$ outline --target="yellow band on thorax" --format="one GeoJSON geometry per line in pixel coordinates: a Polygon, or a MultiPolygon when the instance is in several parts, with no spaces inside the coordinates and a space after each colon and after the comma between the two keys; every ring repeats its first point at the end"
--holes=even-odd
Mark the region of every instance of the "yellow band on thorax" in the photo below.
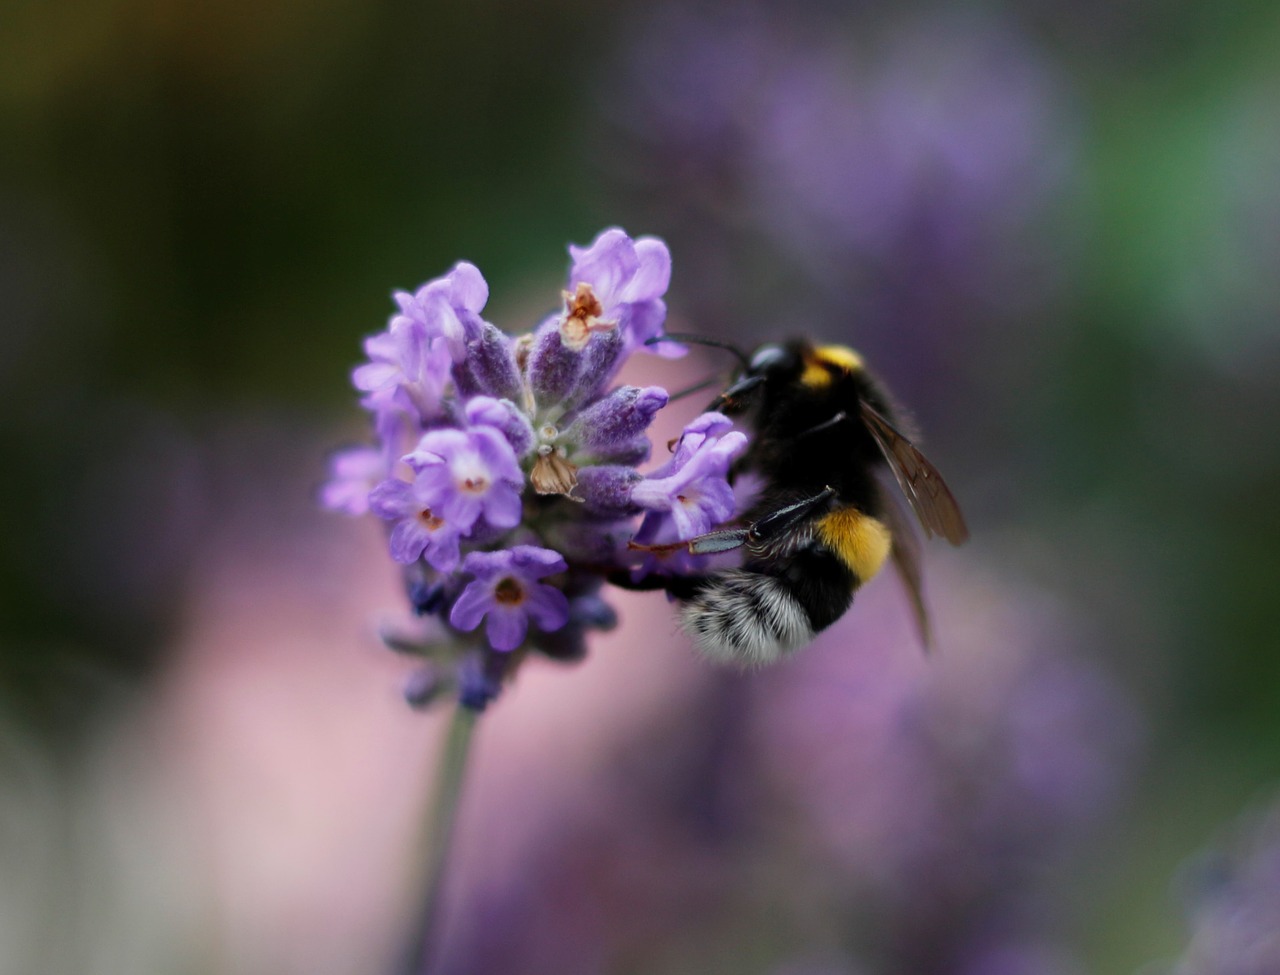
{"type": "Polygon", "coordinates": [[[850,373],[862,368],[862,359],[857,353],[845,346],[834,345],[818,346],[806,355],[805,366],[800,378],[802,384],[811,388],[822,388],[830,385],[836,372],[850,373]]]}

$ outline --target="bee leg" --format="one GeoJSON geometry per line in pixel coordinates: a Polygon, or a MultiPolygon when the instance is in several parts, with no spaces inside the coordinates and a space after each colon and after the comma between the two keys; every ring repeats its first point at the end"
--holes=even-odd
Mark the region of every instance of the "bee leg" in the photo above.
{"type": "Polygon", "coordinates": [[[712,554],[729,551],[739,548],[749,540],[751,528],[747,527],[714,531],[676,542],[660,544],[646,544],[630,541],[627,546],[629,550],[665,554],[684,549],[691,554],[712,554]]]}
{"type": "Polygon", "coordinates": [[[745,528],[751,542],[766,541],[783,533],[813,516],[817,512],[826,506],[836,493],[834,487],[828,486],[816,495],[790,504],[770,512],[745,528]]]}

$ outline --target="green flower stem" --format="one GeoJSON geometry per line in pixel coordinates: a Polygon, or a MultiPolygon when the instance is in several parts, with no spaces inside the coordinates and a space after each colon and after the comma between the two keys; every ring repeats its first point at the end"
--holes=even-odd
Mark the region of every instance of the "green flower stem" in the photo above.
{"type": "Polygon", "coordinates": [[[454,711],[436,773],[435,787],[428,820],[423,835],[423,858],[426,864],[425,883],[417,933],[406,959],[404,975],[425,975],[430,971],[440,920],[442,894],[451,838],[461,795],[474,727],[479,712],[459,705],[454,711]]]}

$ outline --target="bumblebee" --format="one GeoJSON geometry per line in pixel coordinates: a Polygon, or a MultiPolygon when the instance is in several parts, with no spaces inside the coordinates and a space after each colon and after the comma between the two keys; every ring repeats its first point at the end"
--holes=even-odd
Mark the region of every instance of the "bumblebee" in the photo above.
{"type": "Polygon", "coordinates": [[[905,512],[885,487],[885,474],[892,474],[928,538],[937,535],[958,546],[969,533],[958,504],[936,469],[902,432],[904,425],[886,390],[870,375],[853,349],[798,339],[782,344],[764,344],[745,363],[740,374],[709,407],[746,420],[755,432],[739,467],[757,473],[763,484],[758,498],[736,523],[673,545],[633,547],[670,551],[685,547],[692,555],[744,550],[741,566],[654,581],[681,603],[681,625],[702,652],[712,659],[752,666],[774,663],[810,641],[849,610],[857,589],[877,574],[886,560],[892,560],[909,593],[922,642],[930,643],[929,624],[923,600],[919,545],[905,512]]]}

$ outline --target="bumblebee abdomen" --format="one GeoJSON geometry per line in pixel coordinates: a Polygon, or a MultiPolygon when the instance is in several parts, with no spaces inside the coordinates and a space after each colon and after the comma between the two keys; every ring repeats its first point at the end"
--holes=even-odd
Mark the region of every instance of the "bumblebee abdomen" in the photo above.
{"type": "Polygon", "coordinates": [[[713,573],[701,579],[695,591],[686,598],[681,613],[682,626],[703,653],[714,660],[755,667],[775,662],[805,645],[848,610],[859,581],[838,557],[816,546],[795,555],[778,571],[765,571],[762,566],[750,566],[713,573]]]}
{"type": "Polygon", "coordinates": [[[782,578],[744,569],[731,569],[708,576],[703,587],[681,608],[681,625],[701,652],[719,662],[730,662],[748,666],[760,666],[774,662],[811,641],[815,633],[807,612],[790,585],[782,578]]]}

